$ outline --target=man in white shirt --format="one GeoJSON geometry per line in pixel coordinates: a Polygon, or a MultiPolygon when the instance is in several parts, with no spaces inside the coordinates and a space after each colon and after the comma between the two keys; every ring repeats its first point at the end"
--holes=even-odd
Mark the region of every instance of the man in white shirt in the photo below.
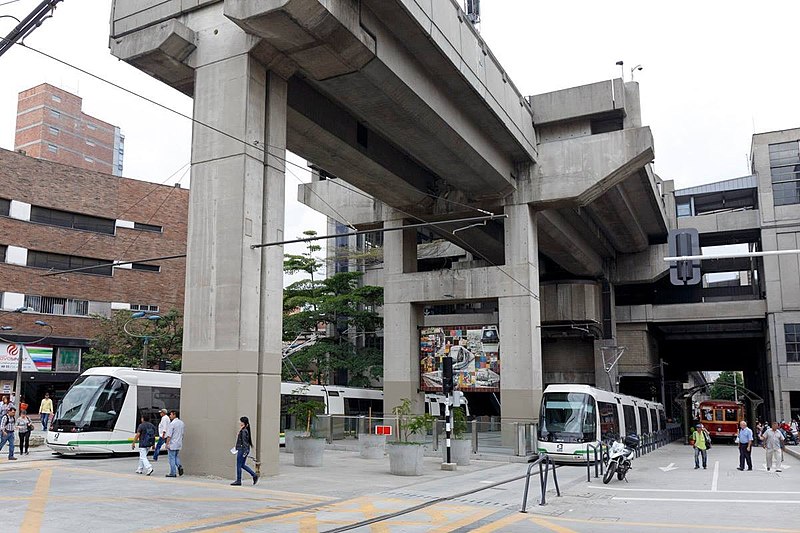
{"type": "Polygon", "coordinates": [[[764,444],[763,445],[766,451],[766,459],[767,471],[771,470],[772,465],[774,460],[776,463],[776,472],[781,472],[782,454],[782,449],[784,446],[784,437],[778,426],[778,422],[774,421],[771,427],[764,432],[763,437],[764,444]]]}
{"type": "Polygon", "coordinates": [[[162,408],[160,411],[161,418],[158,427],[158,439],[153,452],[153,460],[157,462],[161,447],[165,444],[168,430],[170,424],[170,420],[166,409],[162,408]]]}
{"type": "Polygon", "coordinates": [[[170,473],[165,476],[174,478],[178,475],[182,476],[184,472],[182,465],[179,458],[179,453],[182,448],[182,444],[185,428],[184,423],[178,418],[178,414],[174,409],[169,412],[170,423],[166,435],[166,447],[168,451],[168,457],[170,468],[170,473]]]}

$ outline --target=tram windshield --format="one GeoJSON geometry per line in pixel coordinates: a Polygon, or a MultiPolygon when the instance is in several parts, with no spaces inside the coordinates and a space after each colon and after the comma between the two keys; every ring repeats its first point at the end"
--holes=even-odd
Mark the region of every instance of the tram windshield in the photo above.
{"type": "Polygon", "coordinates": [[[120,380],[109,376],[89,375],[80,377],[69,389],[57,408],[52,426],[53,431],[112,431],[120,414],[127,393],[128,385],[120,380]]]}
{"type": "Polygon", "coordinates": [[[563,442],[590,442],[596,440],[596,426],[595,399],[586,393],[568,392],[545,393],[543,398],[539,426],[539,437],[540,441],[563,442]]]}

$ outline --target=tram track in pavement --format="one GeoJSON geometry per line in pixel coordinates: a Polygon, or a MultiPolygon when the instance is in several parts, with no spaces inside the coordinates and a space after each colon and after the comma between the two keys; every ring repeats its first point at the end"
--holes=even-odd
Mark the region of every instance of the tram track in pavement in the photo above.
{"type": "MultiPolygon", "coordinates": [[[[449,501],[455,500],[510,483],[524,479],[527,474],[523,474],[450,495],[431,499],[425,502],[414,505],[395,511],[330,529],[321,531],[320,533],[341,533],[389,520],[409,514],[449,501]]],[[[328,507],[347,502],[355,498],[349,497],[297,507],[230,520],[172,531],[175,533],[189,533],[241,526],[245,526],[249,523],[254,523],[268,519],[299,513],[322,510],[328,507]]],[[[533,472],[530,477],[538,477],[540,472],[533,472]]],[[[554,465],[554,469],[560,468],[564,465],[554,465]]]]}

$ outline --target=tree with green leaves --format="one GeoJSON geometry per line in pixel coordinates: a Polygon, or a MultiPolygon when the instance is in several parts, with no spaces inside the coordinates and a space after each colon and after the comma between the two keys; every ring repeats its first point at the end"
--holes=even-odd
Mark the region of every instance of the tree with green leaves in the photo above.
{"type": "MultiPolygon", "coordinates": [[[[283,377],[290,380],[299,378],[305,382],[329,384],[333,373],[346,372],[348,386],[368,386],[382,375],[382,349],[375,344],[376,332],[382,328],[382,319],[377,310],[383,303],[383,287],[360,285],[361,272],[341,272],[320,280],[318,274],[324,263],[313,256],[321,248],[317,245],[309,244],[306,252],[300,255],[285,255],[284,270],[288,273],[306,272],[309,277],[293,283],[284,289],[284,300],[283,336],[285,341],[293,341],[299,336],[317,334],[317,340],[291,355],[291,364],[284,364],[283,377]]],[[[303,235],[314,236],[317,232],[307,231],[303,235]]]]}
{"type": "MultiPolygon", "coordinates": [[[[104,317],[96,317],[100,322],[100,333],[92,340],[90,349],[82,356],[82,370],[100,366],[125,366],[138,367],[142,365],[143,338],[130,336],[124,331],[124,327],[132,318],[132,311],[115,311],[110,318],[104,317]]],[[[161,360],[168,360],[168,370],[180,370],[182,353],[183,319],[180,312],[174,309],[161,315],[159,320],[147,321],[147,330],[141,330],[149,335],[148,360],[155,364],[161,360]]]]}
{"type": "MultiPolygon", "coordinates": [[[[735,401],[736,396],[734,388],[734,382],[738,388],[744,386],[743,378],[740,372],[728,371],[723,371],[713,383],[710,388],[709,393],[711,399],[735,401]]],[[[741,389],[738,397],[743,397],[741,389]]]]}

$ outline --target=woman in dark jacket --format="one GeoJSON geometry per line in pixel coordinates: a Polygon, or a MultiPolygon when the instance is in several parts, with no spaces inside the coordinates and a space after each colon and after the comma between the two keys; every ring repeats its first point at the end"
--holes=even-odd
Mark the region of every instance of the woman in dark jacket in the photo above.
{"type": "Polygon", "coordinates": [[[246,465],[246,461],[252,446],[251,431],[248,417],[240,417],[240,429],[238,433],[235,448],[237,452],[236,476],[236,480],[230,484],[239,487],[241,483],[242,470],[248,472],[252,477],[254,486],[258,482],[259,476],[250,468],[246,465]]]}

